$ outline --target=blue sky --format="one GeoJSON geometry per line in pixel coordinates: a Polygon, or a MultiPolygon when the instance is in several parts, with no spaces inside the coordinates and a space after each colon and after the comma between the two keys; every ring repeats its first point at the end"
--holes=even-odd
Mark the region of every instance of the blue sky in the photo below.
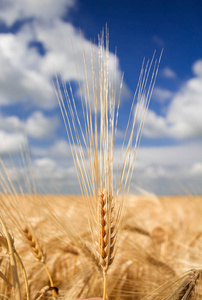
{"type": "Polygon", "coordinates": [[[25,147],[28,140],[32,161],[32,167],[36,183],[40,191],[74,193],[79,190],[64,127],[52,84],[52,79],[56,71],[67,81],[72,82],[75,86],[74,92],[77,93],[77,78],[72,47],[73,43],[78,67],[83,67],[80,31],[87,57],[90,57],[90,41],[97,41],[97,37],[107,22],[109,30],[111,58],[111,64],[116,70],[118,77],[124,72],[124,81],[119,128],[124,128],[133,94],[136,88],[143,58],[151,58],[155,49],[158,57],[163,47],[164,51],[154,91],[148,112],[131,189],[132,193],[137,186],[158,194],[180,194],[189,192],[193,194],[202,193],[201,177],[202,173],[202,33],[202,1],[132,1],[126,0],[119,3],[115,1],[48,0],[44,1],[27,0],[3,0],[0,4],[0,77],[0,154],[7,165],[13,180],[21,176],[23,181],[24,172],[20,166],[20,146],[25,147]],[[10,154],[18,168],[17,174],[13,171],[10,159],[10,154]],[[118,62],[116,65],[114,53],[116,46],[118,62]]]}

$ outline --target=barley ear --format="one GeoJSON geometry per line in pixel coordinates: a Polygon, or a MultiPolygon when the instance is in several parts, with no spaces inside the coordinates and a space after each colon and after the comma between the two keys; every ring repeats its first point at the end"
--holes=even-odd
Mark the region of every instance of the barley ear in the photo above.
{"type": "MultiPolygon", "coordinates": [[[[44,253],[41,248],[33,231],[29,225],[26,225],[22,230],[24,235],[36,259],[42,263],[43,264],[49,279],[51,288],[54,288],[54,284],[49,270],[45,262],[46,258],[44,253]]],[[[52,289],[53,296],[56,297],[56,294],[55,289],[52,289]]]]}
{"type": "Polygon", "coordinates": [[[45,263],[45,256],[39,245],[39,244],[34,234],[32,228],[31,230],[30,226],[26,225],[22,230],[25,238],[29,245],[36,259],[43,263],[44,261],[45,263]]]}
{"type": "Polygon", "coordinates": [[[8,246],[10,262],[12,272],[13,284],[14,287],[16,300],[21,300],[21,295],[19,278],[18,277],[17,266],[15,256],[15,250],[14,246],[13,241],[9,233],[6,225],[4,221],[2,216],[0,214],[0,224],[4,232],[4,234],[6,238],[8,246]]]}
{"type": "Polygon", "coordinates": [[[195,291],[196,286],[199,279],[201,275],[201,270],[196,270],[194,269],[190,271],[187,278],[185,278],[177,290],[177,293],[174,299],[177,300],[187,300],[191,299],[192,296],[195,291]]]}

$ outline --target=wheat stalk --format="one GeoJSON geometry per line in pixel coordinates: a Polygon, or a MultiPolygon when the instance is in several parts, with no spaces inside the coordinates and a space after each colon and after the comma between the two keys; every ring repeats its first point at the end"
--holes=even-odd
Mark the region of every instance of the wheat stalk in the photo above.
{"type": "Polygon", "coordinates": [[[21,300],[20,284],[18,274],[17,265],[15,257],[15,248],[13,242],[13,241],[5,223],[2,216],[0,214],[0,224],[4,232],[5,237],[7,242],[7,245],[9,253],[10,263],[12,272],[14,291],[15,289],[15,295],[17,300],[21,300]]]}
{"type": "Polygon", "coordinates": [[[81,191],[87,201],[87,205],[89,212],[93,217],[89,222],[90,227],[95,245],[96,252],[103,272],[104,286],[103,299],[106,300],[106,282],[107,272],[114,259],[117,236],[124,196],[129,190],[136,158],[146,114],[156,78],[160,60],[154,62],[154,55],[151,62],[143,63],[137,88],[134,96],[121,150],[116,175],[114,178],[114,168],[113,163],[119,111],[121,90],[123,83],[123,76],[120,80],[120,91],[117,97],[116,88],[110,81],[109,62],[109,35],[107,27],[106,29],[106,45],[104,42],[104,30],[98,38],[98,52],[96,56],[96,48],[92,46],[91,63],[92,79],[90,79],[87,60],[84,48],[82,43],[85,74],[85,85],[81,83],[78,76],[83,120],[79,115],[71,86],[67,86],[57,75],[54,84],[56,94],[64,122],[81,191]],[[93,93],[93,99],[91,99],[91,86],[93,93]],[[135,100],[137,100],[136,109],[135,108],[135,100]],[[154,63],[153,72],[151,70],[154,63]]]}
{"type": "MultiPolygon", "coordinates": [[[[20,257],[13,244],[13,245],[14,254],[20,264],[20,265],[22,269],[25,281],[26,292],[27,296],[27,300],[31,299],[30,298],[29,288],[28,284],[28,280],[25,268],[24,269],[24,265],[20,257]]],[[[9,245],[6,238],[4,236],[0,236],[0,246],[4,248],[8,254],[9,251],[9,245]]],[[[2,277],[7,284],[8,286],[13,287],[7,279],[1,271],[0,273],[0,277],[2,277]]],[[[11,238],[12,242],[13,243],[13,241],[11,238]]]]}

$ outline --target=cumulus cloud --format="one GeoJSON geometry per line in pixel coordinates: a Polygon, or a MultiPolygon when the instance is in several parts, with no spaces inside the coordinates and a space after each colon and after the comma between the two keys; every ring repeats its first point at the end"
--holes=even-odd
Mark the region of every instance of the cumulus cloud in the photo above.
{"type": "Polygon", "coordinates": [[[201,152],[202,142],[197,142],[199,143],[186,143],[178,145],[168,146],[162,146],[156,147],[158,146],[148,147],[141,147],[139,150],[138,157],[137,161],[142,163],[145,167],[151,165],[158,165],[171,168],[174,166],[180,167],[180,168],[184,166],[187,168],[189,168],[194,165],[196,161],[200,161],[201,159],[201,152]]]}
{"type": "Polygon", "coordinates": [[[176,139],[181,139],[198,138],[202,136],[202,120],[201,116],[202,108],[202,70],[201,72],[202,64],[202,60],[199,60],[193,64],[193,70],[195,76],[184,83],[178,92],[174,94],[165,115],[161,116],[150,110],[148,111],[147,118],[145,124],[145,129],[144,134],[148,137],[152,138],[163,137],[168,137],[176,139]]]}
{"type": "Polygon", "coordinates": [[[71,194],[74,193],[80,193],[78,182],[75,170],[71,160],[69,164],[66,163],[66,161],[61,164],[55,158],[44,156],[43,158],[33,159],[33,170],[35,181],[35,185],[37,186],[37,190],[47,193],[57,193],[59,192],[71,194]]]}
{"type": "MultiPolygon", "coordinates": [[[[76,5],[76,0],[48,0],[40,1],[32,0],[28,1],[24,0],[13,1],[9,0],[3,0],[0,4],[0,20],[9,27],[19,20],[25,21],[16,34],[10,33],[0,34],[0,105],[9,106],[20,104],[24,108],[29,108],[29,114],[23,122],[17,115],[7,116],[0,115],[0,155],[6,155],[20,152],[20,146],[26,147],[26,138],[24,132],[29,136],[36,139],[42,139],[51,138],[55,133],[58,127],[58,118],[48,116],[41,111],[54,109],[57,105],[56,97],[51,82],[55,72],[60,74],[65,81],[78,83],[78,77],[74,58],[75,56],[81,82],[85,81],[85,77],[82,47],[80,32],[69,23],[62,20],[62,16],[68,12],[70,8],[76,5]],[[42,56],[36,45],[29,47],[39,41],[45,50],[42,56]]],[[[202,60],[198,60],[193,66],[194,77],[184,83],[180,90],[174,95],[171,91],[157,87],[154,91],[155,100],[168,103],[168,111],[163,115],[159,115],[149,109],[144,130],[145,135],[151,138],[167,137],[179,139],[194,137],[201,137],[202,133],[201,113],[202,109],[201,95],[202,91],[202,60]]],[[[162,179],[176,177],[189,179],[201,174],[201,145],[191,144],[171,147],[153,147],[140,149],[137,162],[135,175],[142,181],[143,185],[146,189],[148,180],[158,188],[162,179]]],[[[46,185],[51,178],[63,192],[66,186],[77,186],[77,180],[69,145],[64,139],[58,139],[50,147],[36,145],[35,149],[31,144],[31,152],[34,156],[33,165],[33,171],[40,184],[46,185]]],[[[122,76],[118,58],[110,52],[109,59],[110,81],[118,87],[122,76]]],[[[81,34],[87,62],[87,71],[91,78],[91,43],[81,34]]],[[[176,78],[175,72],[167,66],[162,70],[162,75],[167,78],[176,78]]],[[[161,48],[165,43],[158,37],[154,37],[153,41],[161,48]]],[[[131,93],[124,83],[123,88],[123,96],[127,97],[131,93]]],[[[92,98],[92,83],[89,91],[92,98]]],[[[116,151],[115,152],[115,166],[117,162],[116,151]]]]}
{"type": "Polygon", "coordinates": [[[70,147],[66,140],[62,139],[58,139],[48,147],[43,148],[38,146],[32,147],[31,152],[32,150],[32,154],[34,157],[38,157],[40,158],[46,156],[47,154],[48,153],[50,157],[51,157],[57,160],[58,162],[59,158],[63,163],[63,166],[65,163],[69,163],[67,161],[68,158],[68,161],[71,160],[70,165],[72,162],[72,156],[70,147]]]}
{"type": "Polygon", "coordinates": [[[167,100],[171,98],[173,96],[173,92],[169,91],[170,90],[159,88],[161,87],[156,87],[154,90],[153,94],[153,98],[158,101],[158,102],[163,103],[167,100]]]}
{"type": "Polygon", "coordinates": [[[7,24],[6,25],[10,26],[17,21],[20,20],[33,17],[44,21],[50,21],[54,18],[62,17],[68,10],[68,9],[72,7],[76,4],[76,0],[56,0],[58,1],[51,0],[37,1],[33,0],[29,0],[29,2],[25,0],[11,1],[13,0],[2,0],[0,4],[0,19],[7,24]]]}
{"type": "Polygon", "coordinates": [[[58,118],[54,116],[52,117],[48,117],[44,115],[41,111],[36,111],[29,115],[25,121],[23,121],[19,118],[16,116],[6,116],[0,115],[0,128],[6,132],[12,132],[14,136],[14,134],[18,134],[21,132],[23,132],[28,136],[41,139],[47,139],[54,136],[56,130],[59,124],[58,118]]]}
{"type": "Polygon", "coordinates": [[[38,159],[35,160],[34,163],[39,169],[42,169],[46,171],[43,173],[48,173],[53,171],[54,170],[56,166],[56,162],[52,159],[45,157],[44,158],[38,159]]]}
{"type": "Polygon", "coordinates": [[[68,157],[72,158],[71,151],[70,147],[66,140],[59,139],[61,140],[57,140],[50,148],[50,155],[54,157],[59,157],[63,159],[68,157]]]}
{"type": "Polygon", "coordinates": [[[15,35],[13,34],[0,34],[0,62],[1,66],[0,73],[0,105],[10,105],[18,103],[26,103],[27,107],[29,105],[44,108],[53,108],[57,103],[53,92],[53,88],[50,81],[39,69],[41,58],[39,54],[34,50],[30,50],[28,47],[28,40],[20,34],[15,35]]]}
{"type": "Polygon", "coordinates": [[[22,131],[24,127],[24,125],[22,121],[16,116],[8,116],[6,117],[2,115],[0,115],[0,126],[1,130],[4,130],[9,132],[18,131],[22,131]]]}
{"type": "Polygon", "coordinates": [[[154,111],[150,110],[148,110],[144,127],[143,131],[143,135],[150,138],[159,138],[168,137],[169,135],[169,130],[167,126],[166,120],[164,116],[157,115],[154,111]]]}
{"type": "MultiPolygon", "coordinates": [[[[2,3],[0,14],[0,19],[5,23],[11,24],[19,19],[26,18],[34,18],[23,24],[20,29],[16,34],[8,33],[4,34],[0,34],[0,62],[1,66],[0,73],[0,104],[5,105],[10,105],[18,103],[26,104],[26,106],[35,107],[42,109],[52,109],[57,106],[56,98],[52,84],[52,80],[57,72],[66,81],[78,82],[78,76],[74,57],[75,57],[81,83],[85,81],[85,75],[83,55],[83,47],[85,51],[87,66],[87,70],[89,74],[89,82],[92,100],[93,98],[92,91],[91,58],[92,45],[71,24],[60,19],[63,14],[70,7],[74,5],[76,1],[70,0],[69,1],[61,0],[56,2],[49,0],[40,2],[36,1],[30,1],[28,3],[23,0],[18,1],[14,3],[9,0],[2,3]],[[29,47],[32,42],[39,42],[46,51],[43,56],[36,46],[29,47]]],[[[122,73],[120,69],[118,57],[115,60],[115,55],[110,52],[109,59],[109,75],[111,83],[119,87],[121,79],[122,73]]],[[[124,82],[123,87],[123,96],[128,97],[130,93],[124,82]]],[[[94,50],[98,51],[96,45],[94,50]]]]}
{"type": "Polygon", "coordinates": [[[55,131],[58,126],[59,123],[57,118],[55,117],[45,117],[42,112],[38,111],[36,112],[35,112],[26,120],[25,125],[25,129],[28,135],[35,138],[45,139],[49,138],[54,135],[55,131]]]}
{"type": "Polygon", "coordinates": [[[197,162],[192,166],[191,170],[191,174],[198,176],[202,176],[202,162],[197,162]]]}
{"type": "Polygon", "coordinates": [[[162,76],[166,77],[167,78],[175,79],[177,76],[176,72],[169,67],[166,67],[162,69],[161,72],[162,76]]]}
{"type": "Polygon", "coordinates": [[[192,68],[195,75],[201,78],[202,78],[202,60],[199,60],[194,63],[192,68]]]}
{"type": "MultiPolygon", "coordinates": [[[[47,52],[40,64],[41,72],[51,77],[53,70],[53,66],[56,73],[61,74],[63,79],[66,81],[71,81],[78,82],[78,78],[81,83],[82,93],[85,94],[85,87],[82,83],[86,83],[86,70],[88,75],[88,80],[90,91],[90,96],[93,102],[94,97],[93,94],[93,88],[92,67],[91,63],[92,55],[92,48],[97,58],[97,64],[94,71],[98,78],[98,47],[94,45],[94,50],[91,43],[83,38],[81,39],[80,32],[71,25],[60,20],[56,20],[52,25],[42,27],[38,24],[36,24],[37,39],[45,45],[47,52]],[[84,56],[85,54],[86,67],[84,63],[84,56]]],[[[120,69],[119,60],[113,53],[109,53],[108,63],[109,73],[109,79],[111,86],[116,87],[116,92],[118,95],[121,81],[122,73],[120,69]]],[[[122,97],[127,98],[131,95],[130,92],[125,83],[123,83],[122,92],[122,97]]],[[[77,95],[81,92],[77,89],[77,95]]],[[[98,95],[99,93],[99,84],[98,86],[98,95]]]]}
{"type": "MultiPolygon", "coordinates": [[[[132,192],[133,190],[133,185],[140,185],[145,188],[157,193],[180,193],[185,192],[180,188],[180,183],[188,188],[188,183],[194,185],[201,174],[202,169],[201,158],[201,149],[202,145],[199,141],[198,143],[186,143],[182,145],[165,146],[141,147],[139,150],[136,161],[134,174],[132,180],[132,192]]],[[[59,143],[55,143],[49,148],[45,156],[34,160],[34,171],[37,179],[43,180],[53,178],[55,186],[60,186],[61,190],[67,190],[67,185],[69,189],[68,192],[71,192],[70,185],[67,184],[73,182],[74,188],[79,193],[79,187],[75,169],[71,157],[71,153],[69,148],[65,141],[60,141],[59,143]],[[61,154],[61,148],[63,154],[62,159],[58,159],[58,154],[61,154]],[[65,158],[65,153],[70,156],[65,158]],[[63,184],[60,183],[59,180],[63,180],[63,184]],[[48,152],[49,157],[46,156],[48,152]],[[65,177],[67,181],[64,181],[65,177]]],[[[119,162],[120,147],[116,147],[114,155],[114,167],[115,173],[119,162]]],[[[195,192],[201,192],[200,188],[195,192]]]]}
{"type": "Polygon", "coordinates": [[[21,149],[21,147],[25,147],[26,143],[26,138],[24,134],[22,133],[8,133],[2,130],[0,130],[0,155],[8,155],[16,153],[20,153],[21,149]]]}
{"type": "Polygon", "coordinates": [[[153,36],[152,41],[158,46],[162,48],[162,46],[163,48],[165,44],[163,40],[164,39],[162,39],[158,36],[154,35],[156,36],[153,36]]]}
{"type": "Polygon", "coordinates": [[[201,184],[199,184],[202,169],[201,158],[201,151],[202,143],[200,142],[184,143],[184,144],[169,146],[165,146],[141,147],[138,154],[132,183],[136,185],[141,185],[142,187],[158,194],[178,194],[190,192],[194,194],[198,194],[202,193],[201,184]]]}

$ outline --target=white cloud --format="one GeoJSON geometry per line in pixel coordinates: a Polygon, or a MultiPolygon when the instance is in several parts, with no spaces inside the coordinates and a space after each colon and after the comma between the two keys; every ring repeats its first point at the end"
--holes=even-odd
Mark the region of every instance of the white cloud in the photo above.
{"type": "Polygon", "coordinates": [[[177,76],[174,70],[173,70],[169,67],[165,67],[165,68],[161,70],[161,74],[165,77],[168,78],[175,79],[177,76]]]}
{"type": "Polygon", "coordinates": [[[0,126],[1,130],[4,130],[9,132],[18,131],[22,131],[24,127],[24,125],[22,121],[16,116],[10,116],[6,117],[2,115],[0,115],[0,126]]]}
{"type": "Polygon", "coordinates": [[[34,177],[39,190],[42,188],[46,193],[50,193],[50,191],[56,193],[58,193],[58,191],[70,193],[74,190],[78,193],[79,192],[79,188],[78,181],[76,175],[75,169],[72,165],[72,160],[69,165],[68,167],[65,161],[62,165],[58,163],[59,162],[55,159],[45,156],[45,157],[38,159],[33,160],[33,167],[34,177]]]}
{"type": "Polygon", "coordinates": [[[201,182],[202,167],[201,158],[202,142],[194,143],[190,142],[184,144],[171,146],[157,147],[141,147],[138,154],[132,183],[136,185],[141,185],[142,187],[158,194],[180,194],[189,192],[194,194],[198,194],[202,193],[201,182]]]}
{"type": "Polygon", "coordinates": [[[154,111],[150,110],[148,110],[144,127],[143,131],[143,135],[150,138],[159,138],[168,137],[169,135],[169,130],[167,126],[166,120],[163,116],[157,115],[154,111]]]}
{"type": "MultiPolygon", "coordinates": [[[[92,44],[83,37],[82,41],[79,31],[74,28],[71,24],[55,18],[54,17],[51,23],[40,22],[36,19],[23,25],[17,34],[0,34],[0,104],[5,105],[10,105],[18,103],[22,103],[29,107],[36,107],[42,109],[51,109],[57,106],[57,102],[52,83],[52,79],[55,75],[55,72],[60,74],[64,80],[78,82],[78,76],[75,64],[75,56],[81,83],[86,81],[83,56],[82,43],[85,51],[87,64],[87,68],[91,97],[93,102],[91,61],[92,44]],[[43,44],[46,51],[43,56],[38,53],[37,48],[29,48],[29,43],[33,41],[37,41],[43,44]]],[[[109,53],[109,75],[111,83],[119,89],[120,82],[122,74],[120,70],[118,57],[116,60],[114,54],[109,53]]],[[[122,95],[127,97],[131,94],[124,82],[122,95]]],[[[99,48],[95,46],[96,52],[99,48]]]]}
{"type": "Polygon", "coordinates": [[[53,90],[53,88],[49,78],[39,71],[39,67],[41,59],[40,55],[34,51],[28,50],[28,41],[26,37],[19,34],[16,35],[12,34],[0,34],[0,66],[1,64],[0,73],[0,104],[5,105],[11,105],[17,103],[25,103],[42,108],[53,108],[57,103],[53,90]]]}
{"type": "Polygon", "coordinates": [[[68,143],[66,142],[68,141],[62,140],[57,140],[50,148],[50,154],[54,157],[59,157],[63,159],[68,157],[72,158],[70,147],[68,143]]]}
{"type": "Polygon", "coordinates": [[[36,112],[35,112],[26,120],[25,125],[25,129],[28,135],[32,137],[37,138],[45,139],[50,137],[53,136],[58,125],[58,119],[55,117],[45,117],[42,112],[38,111],[36,112]]]}
{"type": "Polygon", "coordinates": [[[156,87],[155,89],[154,87],[153,98],[156,100],[161,103],[163,103],[167,100],[171,98],[173,96],[173,92],[169,91],[170,90],[159,88],[161,87],[156,87]]]}
{"type": "Polygon", "coordinates": [[[163,166],[167,168],[171,167],[176,166],[181,169],[184,165],[184,167],[189,168],[193,165],[194,165],[196,161],[201,161],[201,155],[202,143],[197,142],[199,143],[186,143],[181,145],[167,146],[145,147],[141,147],[139,150],[138,157],[137,161],[140,162],[144,163],[144,166],[155,165],[163,166]]]}
{"type": "Polygon", "coordinates": [[[153,40],[154,43],[158,46],[162,48],[162,46],[163,48],[165,44],[164,41],[158,36],[153,36],[152,40],[153,40]]]}
{"type": "MultiPolygon", "coordinates": [[[[188,183],[196,187],[196,183],[202,171],[201,155],[202,143],[188,143],[181,145],[154,147],[141,147],[138,153],[132,183],[132,192],[133,190],[133,184],[138,185],[140,184],[145,188],[157,193],[179,193],[183,192],[180,186],[180,182],[188,188],[188,183]]],[[[66,190],[67,185],[73,182],[74,189],[78,192],[79,190],[78,180],[69,148],[65,141],[58,141],[45,152],[49,154],[49,157],[45,156],[39,159],[34,160],[34,170],[37,180],[43,180],[52,178],[54,180],[55,186],[60,186],[61,190],[66,190]],[[58,156],[61,152],[63,153],[60,157],[58,156]],[[64,156],[66,152],[67,157],[64,156]],[[65,177],[67,181],[64,181],[65,177]],[[63,185],[61,182],[63,179],[63,185]]],[[[120,148],[116,147],[114,155],[114,167],[115,173],[119,160],[120,148]]],[[[200,192],[200,187],[194,190],[200,192]]],[[[116,176],[114,172],[114,180],[116,176]]]]}
{"type": "Polygon", "coordinates": [[[33,17],[47,22],[48,21],[50,22],[54,18],[61,17],[67,12],[69,8],[74,6],[76,4],[76,0],[45,0],[41,1],[29,0],[30,1],[24,0],[19,0],[15,1],[9,0],[2,0],[0,6],[0,19],[4,22],[9,26],[10,26],[17,21],[22,19],[29,18],[33,17]]]}
{"type": "Polygon", "coordinates": [[[21,149],[21,147],[25,147],[26,143],[26,139],[25,135],[22,134],[24,133],[18,133],[12,134],[14,133],[8,133],[2,130],[0,130],[0,155],[7,155],[15,153],[20,153],[21,149]]]}
{"type": "Polygon", "coordinates": [[[20,120],[17,116],[6,116],[0,115],[0,128],[6,132],[10,132],[14,135],[16,134],[20,134],[20,132],[22,132],[28,136],[41,139],[46,139],[54,136],[56,130],[59,124],[58,118],[54,116],[52,117],[48,117],[44,115],[41,111],[36,111],[31,114],[25,121],[20,120]]]}
{"type": "Polygon", "coordinates": [[[202,78],[193,78],[188,81],[176,95],[173,99],[169,108],[167,115],[167,121],[170,126],[170,131],[172,136],[181,139],[185,138],[200,137],[202,136],[202,117],[201,119],[202,111],[202,78]]]}
{"type": "MultiPolygon", "coordinates": [[[[200,189],[201,185],[197,188],[197,183],[202,173],[201,152],[202,146],[202,142],[194,143],[188,142],[181,145],[166,146],[142,147],[139,150],[135,167],[134,175],[132,179],[132,193],[133,191],[133,185],[140,185],[145,188],[157,193],[181,193],[182,191],[178,182],[182,183],[188,190],[189,188],[188,184],[192,185],[196,192],[202,192],[200,189]]],[[[35,148],[31,147],[31,153],[33,157],[33,164],[32,168],[34,173],[34,178],[39,189],[43,186],[46,192],[50,192],[51,188],[54,193],[58,190],[69,193],[74,192],[79,192],[79,186],[77,177],[71,154],[70,148],[68,144],[65,140],[57,140],[51,146],[43,148],[35,148]]],[[[5,148],[0,148],[0,154],[8,154],[9,148],[16,152],[15,147],[20,144],[15,140],[20,140],[18,136],[7,135],[7,134],[0,132],[0,145],[5,148]],[[12,137],[12,143],[8,143],[8,137],[12,137]],[[4,147],[6,138],[8,146],[4,147]]],[[[114,164],[115,172],[119,161],[120,148],[116,147],[114,155],[114,164]]],[[[116,174],[114,172],[114,180],[116,174]]],[[[21,174],[20,171],[16,174],[21,174]]]]}
{"type": "Polygon", "coordinates": [[[197,138],[202,137],[202,78],[201,73],[202,60],[199,60],[192,66],[196,76],[190,79],[185,82],[177,93],[173,97],[169,105],[165,116],[161,116],[150,110],[148,112],[145,124],[145,129],[143,133],[145,135],[152,138],[163,137],[168,137],[178,139],[197,138]]]}
{"type": "MultiPolygon", "coordinates": [[[[47,54],[43,58],[40,65],[41,72],[49,77],[53,75],[53,68],[56,73],[61,74],[63,79],[67,81],[78,81],[78,75],[80,81],[83,95],[85,92],[86,87],[81,84],[86,82],[86,76],[84,60],[83,56],[84,56],[83,50],[84,48],[87,70],[89,87],[90,89],[90,96],[93,102],[93,83],[91,62],[92,56],[92,49],[93,45],[82,37],[82,41],[81,39],[80,32],[71,25],[60,20],[56,20],[51,25],[40,27],[42,25],[36,24],[37,39],[43,43],[47,50],[47,54]]],[[[109,53],[109,59],[108,63],[109,73],[109,79],[112,86],[116,88],[116,92],[118,95],[122,74],[119,64],[119,60],[111,53],[109,53]]],[[[122,93],[122,97],[126,98],[130,96],[130,92],[124,82],[123,84],[122,93]]],[[[98,79],[98,47],[94,46],[95,54],[96,52],[97,64],[95,72],[98,79]]],[[[99,94],[99,84],[98,86],[98,96],[99,94]]],[[[81,93],[77,90],[77,95],[81,93]]]]}
{"type": "Polygon", "coordinates": [[[70,147],[66,140],[62,139],[57,139],[51,146],[43,148],[39,146],[32,147],[32,155],[36,157],[43,157],[47,155],[47,153],[48,153],[50,157],[55,159],[60,160],[63,162],[63,166],[66,162],[67,164],[69,161],[70,159],[70,164],[72,164],[73,160],[72,161],[72,156],[70,147]],[[67,161],[68,159],[68,162],[67,161]]]}
{"type": "Polygon", "coordinates": [[[45,157],[44,158],[38,159],[35,160],[34,163],[38,168],[44,169],[44,170],[49,172],[54,170],[54,169],[56,166],[56,162],[53,160],[49,158],[45,157]]]}
{"type": "Polygon", "coordinates": [[[191,170],[191,174],[198,176],[202,176],[202,162],[197,162],[192,166],[191,170]]]}
{"type": "Polygon", "coordinates": [[[202,77],[202,60],[200,60],[196,61],[193,65],[193,68],[192,68],[195,75],[201,77],[202,77]]]}
{"type": "MultiPolygon", "coordinates": [[[[20,146],[26,146],[26,140],[23,129],[30,136],[37,138],[47,138],[53,136],[59,123],[55,117],[48,117],[39,110],[42,109],[54,109],[57,104],[51,81],[55,71],[61,74],[65,80],[77,82],[78,79],[74,59],[76,57],[81,82],[85,80],[82,48],[80,34],[70,23],[64,22],[59,18],[77,3],[73,0],[45,0],[41,1],[31,0],[20,0],[16,1],[4,0],[0,4],[0,18],[8,27],[16,21],[25,18],[30,18],[29,22],[23,25],[16,34],[0,34],[0,104],[8,106],[21,103],[27,107],[34,107],[38,110],[30,114],[23,122],[18,116],[0,116],[0,155],[20,152],[20,146]],[[37,41],[42,43],[46,53],[42,57],[35,47],[29,48],[29,42],[37,41]],[[74,44],[74,51],[71,49],[74,44]]],[[[202,109],[201,97],[202,93],[202,60],[198,60],[193,66],[194,77],[186,82],[175,96],[170,91],[156,88],[154,92],[155,99],[164,101],[173,97],[165,115],[161,116],[150,110],[147,115],[144,134],[151,138],[166,137],[180,139],[192,137],[201,137],[202,133],[201,113],[202,109]]],[[[201,174],[201,144],[191,144],[169,147],[153,147],[140,149],[136,166],[135,176],[140,179],[146,189],[149,181],[158,187],[162,179],[175,177],[188,179],[201,174]]],[[[35,157],[33,164],[34,174],[41,184],[51,179],[63,190],[66,185],[77,186],[77,181],[69,144],[63,140],[56,140],[52,146],[43,148],[31,146],[31,152],[35,157]]],[[[112,53],[110,53],[109,66],[111,81],[115,84],[115,72],[116,70],[117,87],[121,77],[121,72],[119,62],[112,53]]],[[[91,44],[81,34],[88,64],[88,73],[91,74],[91,44]]],[[[176,73],[168,67],[163,69],[162,74],[168,78],[176,78],[176,73]]],[[[154,37],[154,42],[162,48],[164,42],[158,37],[154,37]]],[[[124,84],[123,93],[126,97],[130,92],[124,84]]],[[[115,154],[115,165],[117,159],[115,154]]]]}

